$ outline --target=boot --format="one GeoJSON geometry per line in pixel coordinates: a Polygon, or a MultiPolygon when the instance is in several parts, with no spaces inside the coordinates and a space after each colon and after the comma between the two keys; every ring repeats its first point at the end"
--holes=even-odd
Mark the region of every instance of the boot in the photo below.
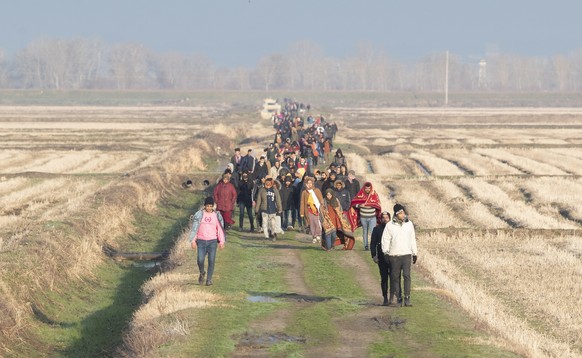
{"type": "Polygon", "coordinates": [[[408,307],[412,307],[412,305],[410,301],[410,296],[405,296],[404,299],[404,306],[408,307]]]}
{"type": "Polygon", "coordinates": [[[201,272],[203,273],[200,273],[198,280],[199,285],[202,285],[204,281],[205,276],[205,272],[201,272]]]}
{"type": "Polygon", "coordinates": [[[389,302],[387,296],[383,296],[383,301],[382,306],[388,306],[389,304],[389,302]]]}

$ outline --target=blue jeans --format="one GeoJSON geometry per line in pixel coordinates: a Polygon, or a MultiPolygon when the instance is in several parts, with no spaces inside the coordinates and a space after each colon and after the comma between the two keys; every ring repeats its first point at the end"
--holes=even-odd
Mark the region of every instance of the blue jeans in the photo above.
{"type": "Polygon", "coordinates": [[[368,239],[373,229],[376,225],[377,219],[376,221],[376,217],[372,217],[370,218],[361,218],[360,220],[362,225],[364,246],[366,248],[368,248],[368,239]]]}
{"type": "Polygon", "coordinates": [[[282,228],[285,229],[289,226],[293,226],[292,223],[294,224],[294,220],[292,220],[292,213],[293,209],[288,209],[290,210],[285,210],[283,211],[282,220],[282,228]]]}
{"type": "Polygon", "coordinates": [[[197,262],[200,274],[204,274],[205,272],[204,268],[206,255],[208,255],[208,260],[207,281],[212,279],[215,263],[216,254],[218,245],[218,240],[204,240],[196,239],[197,251],[197,262]]]}
{"type": "Polygon", "coordinates": [[[334,231],[326,232],[325,235],[325,241],[326,249],[330,250],[333,246],[333,242],[335,241],[337,237],[337,233],[336,230],[332,230],[334,231]]]}

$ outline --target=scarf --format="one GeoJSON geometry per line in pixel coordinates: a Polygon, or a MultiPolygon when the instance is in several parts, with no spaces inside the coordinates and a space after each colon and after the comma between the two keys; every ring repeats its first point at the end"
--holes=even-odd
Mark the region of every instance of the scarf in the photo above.
{"type": "Polygon", "coordinates": [[[375,212],[378,224],[381,223],[381,213],[382,209],[380,203],[379,195],[377,193],[373,188],[371,182],[366,182],[362,187],[358,193],[352,200],[350,204],[350,208],[348,212],[348,219],[351,226],[353,232],[361,225],[359,210],[354,207],[357,205],[363,206],[367,206],[375,208],[375,212]],[[369,194],[365,194],[365,189],[368,185],[371,189],[369,194]]]}
{"type": "MultiPolygon", "coordinates": [[[[310,195],[310,201],[314,204],[317,209],[317,211],[319,211],[321,203],[319,201],[313,189],[309,189],[308,192],[310,195]]],[[[310,203],[309,200],[308,203],[310,203]]]]}

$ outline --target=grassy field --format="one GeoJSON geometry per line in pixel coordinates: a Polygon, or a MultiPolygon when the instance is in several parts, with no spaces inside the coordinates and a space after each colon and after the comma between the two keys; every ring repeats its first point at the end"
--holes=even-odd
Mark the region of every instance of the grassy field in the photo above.
{"type": "MultiPolygon", "coordinates": [[[[300,94],[307,102],[324,104],[326,113],[341,126],[335,147],[341,147],[361,181],[372,181],[386,210],[397,202],[405,205],[418,231],[419,261],[413,270],[413,308],[382,308],[377,269],[360,243],[353,252],[325,252],[313,246],[307,236],[291,231],[275,243],[262,240],[260,235],[230,231],[227,248],[220,253],[213,287],[197,286],[194,252],[186,246],[184,229],[202,194],[202,179],[215,179],[237,143],[261,150],[273,133],[266,122],[258,122],[253,103],[260,104],[263,93],[164,93],[136,93],[117,97],[114,93],[31,93],[6,92],[0,108],[0,204],[0,312],[0,356],[373,356],[487,357],[491,356],[574,357],[582,356],[581,289],[577,283],[581,267],[582,189],[582,110],[575,108],[480,108],[483,98],[464,97],[470,108],[395,108],[397,95],[359,94],[350,100],[345,94],[300,94]],[[110,251],[153,251],[170,250],[170,258],[158,273],[109,258],[110,251]],[[183,180],[194,179],[194,188],[182,189],[183,180]]],[[[533,98],[509,97],[506,102],[534,105],[533,98]]],[[[553,99],[559,104],[574,99],[553,99]]],[[[489,96],[491,104],[501,97],[489,96]]]]}

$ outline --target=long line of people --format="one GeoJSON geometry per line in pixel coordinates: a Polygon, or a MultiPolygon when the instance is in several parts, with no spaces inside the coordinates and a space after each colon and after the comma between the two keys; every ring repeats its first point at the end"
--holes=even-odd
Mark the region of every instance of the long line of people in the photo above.
{"type": "MultiPolygon", "coordinates": [[[[262,232],[265,238],[274,240],[286,230],[302,231],[311,235],[313,244],[319,243],[324,251],[329,251],[335,246],[341,245],[344,250],[353,250],[355,243],[354,231],[362,226],[364,250],[370,250],[373,260],[379,265],[383,305],[401,305],[410,306],[410,265],[416,263],[417,252],[414,228],[401,204],[395,204],[392,221],[389,213],[382,210],[379,196],[371,182],[365,182],[361,187],[354,170],[348,170],[348,162],[339,147],[332,156],[333,144],[337,131],[336,123],[330,123],[322,116],[312,117],[309,112],[310,106],[286,99],[283,112],[272,117],[275,136],[257,159],[252,147],[242,156],[240,148],[236,148],[223,174],[214,189],[212,202],[216,204],[218,220],[224,219],[224,228],[228,230],[235,224],[233,217],[235,206],[239,208],[239,230],[243,230],[246,211],[250,231],[262,232]],[[404,297],[402,297],[401,278],[404,277],[404,297]]],[[[200,285],[204,278],[203,263],[199,254],[200,285]]],[[[207,285],[211,285],[212,269],[209,268],[207,285]]]]}

